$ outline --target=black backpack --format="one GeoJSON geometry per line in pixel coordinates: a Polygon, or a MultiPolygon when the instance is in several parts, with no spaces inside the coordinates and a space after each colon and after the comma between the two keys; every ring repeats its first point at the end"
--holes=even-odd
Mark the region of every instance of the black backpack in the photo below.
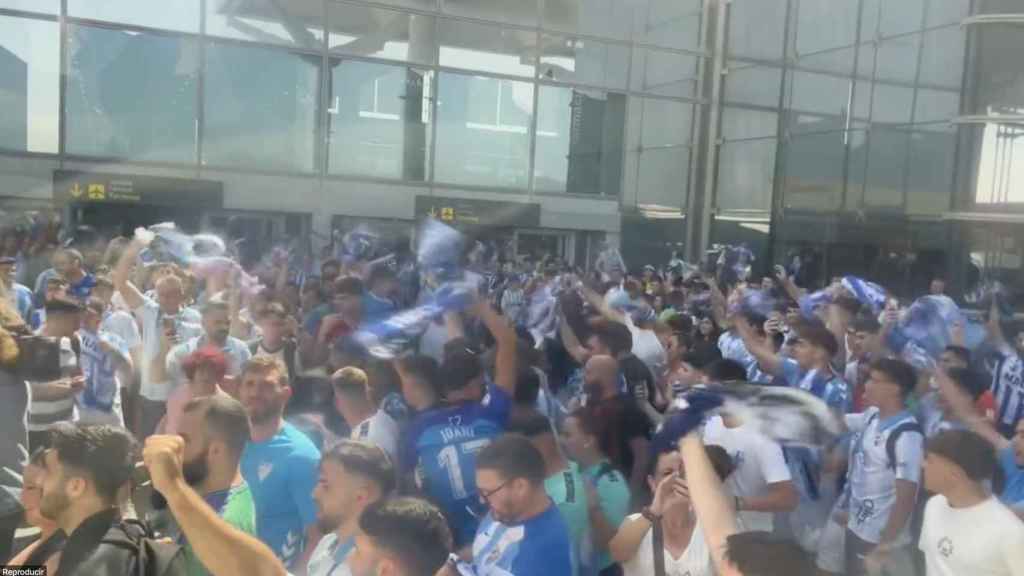
{"type": "Polygon", "coordinates": [[[187,576],[184,552],[182,547],[165,540],[158,540],[146,524],[137,520],[125,519],[115,526],[104,536],[101,543],[128,551],[132,554],[131,567],[125,576],[187,576]]]}

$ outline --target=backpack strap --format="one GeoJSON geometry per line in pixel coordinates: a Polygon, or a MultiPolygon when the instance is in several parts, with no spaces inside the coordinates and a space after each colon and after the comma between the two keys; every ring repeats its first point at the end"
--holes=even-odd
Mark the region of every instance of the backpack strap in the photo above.
{"type": "Polygon", "coordinates": [[[919,423],[915,421],[907,421],[895,426],[889,433],[886,442],[886,453],[890,470],[895,471],[897,462],[896,455],[896,445],[901,435],[906,432],[915,432],[923,436],[923,430],[919,423]]]}
{"type": "Polygon", "coordinates": [[[666,576],[664,538],[662,523],[659,521],[652,523],[652,534],[653,560],[654,568],[654,576],[666,576]]]}

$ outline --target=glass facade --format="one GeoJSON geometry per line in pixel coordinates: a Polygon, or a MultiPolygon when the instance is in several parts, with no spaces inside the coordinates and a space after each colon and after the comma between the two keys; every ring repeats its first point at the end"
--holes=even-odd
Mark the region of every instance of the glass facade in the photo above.
{"type": "Polygon", "coordinates": [[[1024,214],[1021,121],[1024,87],[1020,24],[971,24],[971,16],[1024,12],[1017,0],[446,0],[179,0],[170,14],[154,0],[0,0],[0,100],[6,113],[0,123],[0,154],[161,166],[186,175],[208,170],[316,179],[323,190],[330,181],[379,181],[415,195],[423,188],[502,194],[571,212],[583,201],[616,213],[622,228],[601,224],[594,232],[620,232],[624,252],[655,263],[681,247],[694,259],[708,242],[746,241],[763,253],[761,262],[809,251],[822,277],[855,269],[884,269],[890,256],[901,254],[938,274],[971,258],[960,246],[1008,243],[972,233],[980,214],[1024,214]]]}

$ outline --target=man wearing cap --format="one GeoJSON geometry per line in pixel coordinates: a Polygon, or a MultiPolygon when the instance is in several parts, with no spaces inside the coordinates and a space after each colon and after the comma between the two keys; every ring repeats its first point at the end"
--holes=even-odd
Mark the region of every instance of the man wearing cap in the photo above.
{"type": "Polygon", "coordinates": [[[83,389],[86,380],[80,375],[77,357],[72,340],[79,327],[82,310],[82,306],[74,300],[59,298],[46,303],[46,320],[38,332],[42,336],[55,339],[59,346],[59,358],[60,378],[45,382],[30,382],[31,393],[28,420],[29,443],[31,452],[49,445],[49,430],[58,423],[77,420],[78,416],[75,404],[75,395],[83,389]]]}

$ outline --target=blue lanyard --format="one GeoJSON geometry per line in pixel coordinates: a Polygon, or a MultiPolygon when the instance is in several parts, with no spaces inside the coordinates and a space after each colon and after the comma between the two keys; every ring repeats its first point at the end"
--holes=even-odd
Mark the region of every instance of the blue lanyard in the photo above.
{"type": "Polygon", "coordinates": [[[329,575],[333,574],[338,567],[345,563],[347,557],[354,547],[354,537],[351,537],[343,542],[339,542],[333,553],[333,562],[326,574],[329,575]]]}

